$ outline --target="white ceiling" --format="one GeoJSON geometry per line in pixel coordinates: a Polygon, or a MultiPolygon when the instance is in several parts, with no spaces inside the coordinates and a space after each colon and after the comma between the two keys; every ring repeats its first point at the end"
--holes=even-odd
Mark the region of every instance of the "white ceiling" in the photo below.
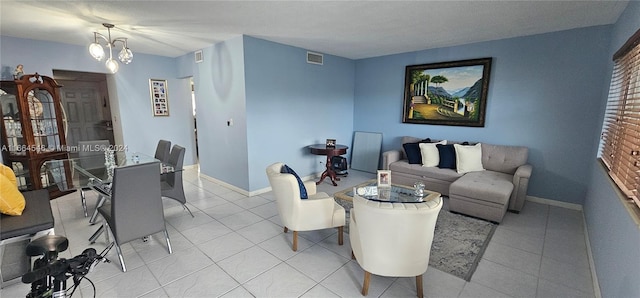
{"type": "Polygon", "coordinates": [[[324,53],[355,59],[528,35],[614,23],[629,1],[378,1],[94,1],[30,1],[0,0],[0,31],[2,35],[83,45],[88,45],[93,39],[93,31],[106,32],[101,23],[105,22],[116,24],[111,37],[129,37],[129,47],[135,52],[176,57],[243,34],[324,53]]]}

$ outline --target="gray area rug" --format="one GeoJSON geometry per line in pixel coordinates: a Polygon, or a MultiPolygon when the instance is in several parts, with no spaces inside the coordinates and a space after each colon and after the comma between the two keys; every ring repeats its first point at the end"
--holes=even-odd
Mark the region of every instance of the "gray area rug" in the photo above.
{"type": "Polygon", "coordinates": [[[452,213],[446,210],[441,210],[437,220],[429,263],[433,267],[461,278],[469,282],[497,226],[496,224],[482,220],[458,214],[452,213]]]}
{"type": "MultiPolygon", "coordinates": [[[[442,209],[439,214],[436,225],[429,263],[430,266],[463,279],[469,282],[481,258],[497,226],[496,224],[482,220],[450,212],[448,210],[442,209]]],[[[352,203],[344,200],[335,200],[348,211],[352,208],[352,203]]],[[[349,211],[347,214],[345,232],[348,233],[349,229],[349,211]]]]}

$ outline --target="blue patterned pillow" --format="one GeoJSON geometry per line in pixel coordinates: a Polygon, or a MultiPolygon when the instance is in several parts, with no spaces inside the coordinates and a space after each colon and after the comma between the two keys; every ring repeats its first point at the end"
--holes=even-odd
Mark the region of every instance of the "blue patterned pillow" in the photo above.
{"type": "Polygon", "coordinates": [[[288,173],[294,175],[294,176],[297,180],[299,186],[300,192],[300,198],[303,199],[308,199],[308,196],[306,188],[304,184],[300,178],[295,171],[286,165],[283,165],[282,170],[281,168],[281,173],[288,173]]]}

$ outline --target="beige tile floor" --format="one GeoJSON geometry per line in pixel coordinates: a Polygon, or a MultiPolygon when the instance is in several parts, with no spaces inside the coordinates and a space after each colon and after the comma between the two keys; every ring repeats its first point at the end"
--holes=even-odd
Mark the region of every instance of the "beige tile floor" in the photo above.
{"type": "MultiPolygon", "coordinates": [[[[110,252],[111,263],[100,263],[88,277],[95,283],[96,297],[359,297],[364,273],[355,260],[351,260],[348,235],[344,246],[338,246],[334,229],[300,233],[298,252],[291,251],[291,233],[283,234],[272,192],[249,197],[198,176],[197,169],[185,170],[185,191],[194,219],[174,201],[164,200],[166,218],[174,253],[168,254],[161,234],[154,235],[149,242],[135,241],[122,246],[128,272],[120,272],[115,249],[110,252]]],[[[425,296],[431,297],[595,297],[588,260],[581,212],[527,201],[521,214],[508,213],[497,229],[472,279],[468,282],[430,267],[424,276],[425,296]]],[[[70,247],[61,257],[75,256],[90,245],[87,240],[97,226],[89,226],[80,206],[79,194],[75,193],[51,201],[56,221],[56,233],[70,238],[70,247]]],[[[414,278],[394,278],[373,276],[368,297],[415,297],[414,278]]],[[[335,188],[326,181],[318,188],[330,194],[372,178],[373,174],[351,170],[335,188]]],[[[29,289],[28,285],[17,283],[0,290],[0,297],[24,297],[29,289]]],[[[74,297],[93,297],[93,290],[89,282],[83,282],[81,291],[75,292],[74,297]]],[[[103,236],[92,246],[99,250],[107,246],[103,236]]],[[[88,199],[90,207],[95,204],[95,196],[88,199]]]]}

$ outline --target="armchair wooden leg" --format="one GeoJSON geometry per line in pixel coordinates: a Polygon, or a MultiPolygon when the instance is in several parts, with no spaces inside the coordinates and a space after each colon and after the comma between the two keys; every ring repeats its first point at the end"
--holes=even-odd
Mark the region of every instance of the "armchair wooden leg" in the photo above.
{"type": "Polygon", "coordinates": [[[338,226],[338,243],[339,245],[343,245],[344,240],[343,242],[344,237],[343,236],[344,226],[340,226],[339,228],[338,226]]]}
{"type": "Polygon", "coordinates": [[[355,260],[356,259],[354,254],[352,249],[351,252],[351,259],[355,260]]]}
{"type": "Polygon", "coordinates": [[[293,231],[293,251],[297,251],[298,241],[298,231],[293,231]]]}
{"type": "Polygon", "coordinates": [[[364,280],[363,285],[362,292],[361,292],[363,296],[367,296],[368,292],[369,282],[370,284],[371,273],[367,271],[365,271],[364,280]]]}
{"type": "Polygon", "coordinates": [[[284,229],[284,233],[287,233],[288,231],[288,229],[285,225],[284,229]]]}
{"type": "Polygon", "coordinates": [[[417,297],[419,298],[423,298],[423,287],[422,276],[424,275],[418,275],[420,276],[416,276],[416,281],[417,297]]]}

